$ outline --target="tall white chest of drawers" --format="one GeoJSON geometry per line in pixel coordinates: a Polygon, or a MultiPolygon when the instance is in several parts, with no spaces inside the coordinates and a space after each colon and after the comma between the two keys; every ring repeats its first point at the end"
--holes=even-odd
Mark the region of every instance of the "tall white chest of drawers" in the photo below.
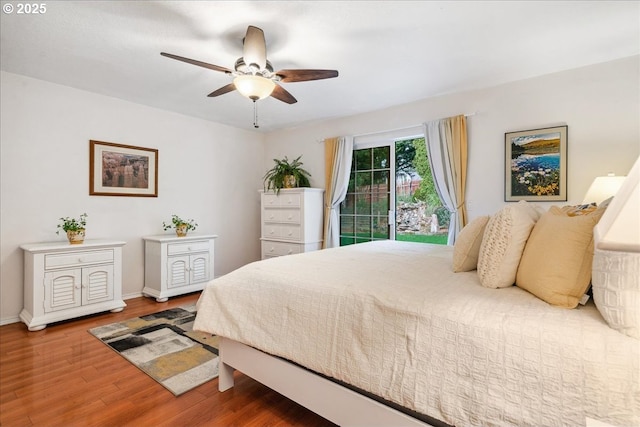
{"type": "Polygon", "coordinates": [[[279,256],[301,253],[321,249],[322,245],[324,204],[324,190],[316,188],[295,188],[293,189],[281,189],[278,194],[271,191],[266,192],[261,190],[261,245],[262,259],[279,256]]]}
{"type": "Polygon", "coordinates": [[[145,269],[143,294],[152,297],[156,298],[157,302],[165,302],[169,297],[202,290],[208,281],[214,277],[214,240],[218,235],[193,234],[183,237],[167,234],[143,237],[145,244],[145,269]]]}
{"type": "Polygon", "coordinates": [[[27,326],[30,331],[36,331],[44,328],[50,323],[105,311],[119,312],[126,306],[122,298],[122,249],[124,241],[85,240],[83,244],[71,245],[66,242],[60,242],[25,244],[21,246],[24,252],[24,308],[20,314],[20,318],[27,326]]]}

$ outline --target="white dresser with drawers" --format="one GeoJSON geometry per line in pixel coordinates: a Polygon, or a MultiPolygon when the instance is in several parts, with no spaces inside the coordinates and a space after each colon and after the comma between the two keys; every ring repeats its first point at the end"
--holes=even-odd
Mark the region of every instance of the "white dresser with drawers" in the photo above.
{"type": "Polygon", "coordinates": [[[124,241],[85,240],[84,243],[71,245],[67,242],[60,242],[25,244],[21,246],[24,252],[24,308],[20,314],[20,318],[27,326],[30,331],[41,330],[51,323],[105,311],[119,312],[126,306],[122,298],[122,249],[124,241]]]}
{"type": "Polygon", "coordinates": [[[322,245],[324,204],[324,190],[316,188],[294,188],[292,189],[281,189],[278,194],[271,191],[266,192],[261,190],[261,247],[262,259],[279,256],[301,253],[321,249],[322,245]]]}

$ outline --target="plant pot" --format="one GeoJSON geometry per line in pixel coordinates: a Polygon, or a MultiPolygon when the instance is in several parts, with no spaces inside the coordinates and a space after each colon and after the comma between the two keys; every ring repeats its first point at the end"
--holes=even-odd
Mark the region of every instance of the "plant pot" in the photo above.
{"type": "Polygon", "coordinates": [[[185,224],[181,224],[177,226],[176,227],[176,235],[179,237],[185,237],[187,234],[188,230],[188,226],[185,224]]]}
{"type": "Polygon", "coordinates": [[[80,229],[78,230],[68,230],[67,233],[67,237],[69,241],[70,244],[82,244],[84,240],[85,236],[85,231],[84,229],[80,229]]]}
{"type": "Polygon", "coordinates": [[[296,188],[297,186],[297,181],[295,176],[293,175],[286,175],[284,178],[284,188],[296,188]]]}

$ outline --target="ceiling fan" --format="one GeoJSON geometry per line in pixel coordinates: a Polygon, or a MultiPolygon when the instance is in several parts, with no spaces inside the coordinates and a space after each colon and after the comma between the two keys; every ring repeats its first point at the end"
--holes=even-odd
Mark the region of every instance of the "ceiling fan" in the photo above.
{"type": "Polygon", "coordinates": [[[243,41],[243,56],[237,59],[233,70],[228,68],[163,52],[160,52],[163,56],[213,70],[223,72],[234,77],[234,81],[210,93],[208,97],[215,97],[236,90],[246,97],[254,101],[270,96],[283,102],[290,104],[298,102],[292,95],[278,83],[284,83],[308,81],[338,77],[338,71],[334,70],[308,69],[285,69],[274,72],[272,65],[266,58],[266,44],[263,30],[254,26],[249,26],[243,41]]]}

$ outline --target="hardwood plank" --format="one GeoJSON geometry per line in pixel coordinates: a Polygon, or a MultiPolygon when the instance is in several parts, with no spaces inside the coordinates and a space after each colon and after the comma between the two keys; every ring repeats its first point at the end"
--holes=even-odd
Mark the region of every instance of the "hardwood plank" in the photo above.
{"type": "Polygon", "coordinates": [[[236,373],[236,387],[224,393],[217,392],[218,379],[212,380],[178,397],[174,395],[90,334],[89,329],[114,322],[144,315],[195,302],[199,293],[175,297],[164,303],[157,303],[154,299],[141,297],[127,300],[127,307],[120,313],[103,313],[53,324],[41,331],[29,332],[23,323],[0,326],[0,427],[54,427],[175,426],[296,426],[315,427],[334,426],[330,422],[240,373],[236,373]]]}

